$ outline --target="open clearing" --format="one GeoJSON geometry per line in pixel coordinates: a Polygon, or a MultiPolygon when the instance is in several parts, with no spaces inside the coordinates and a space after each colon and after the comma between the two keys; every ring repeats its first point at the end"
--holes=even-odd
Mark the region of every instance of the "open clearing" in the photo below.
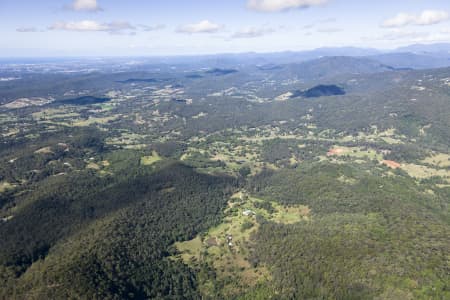
{"type": "MultiPolygon", "coordinates": [[[[284,224],[290,224],[309,219],[310,211],[308,207],[300,205],[292,206],[283,206],[274,201],[268,201],[248,196],[245,192],[240,192],[233,195],[228,204],[228,208],[224,211],[225,216],[222,223],[211,229],[205,234],[198,236],[192,240],[174,244],[179,253],[179,257],[186,263],[195,266],[196,263],[207,263],[213,267],[220,278],[233,281],[229,284],[231,289],[251,287],[262,281],[270,280],[270,276],[268,270],[263,266],[253,267],[248,259],[249,247],[249,240],[251,233],[258,230],[259,225],[256,220],[256,216],[264,217],[267,220],[284,224]]],[[[206,282],[203,291],[207,288],[206,282]]]]}
{"type": "Polygon", "coordinates": [[[439,169],[431,168],[426,166],[415,164],[401,164],[401,169],[405,171],[412,177],[420,179],[424,179],[434,177],[440,177],[450,183],[450,170],[443,169],[439,169]]]}
{"type": "Polygon", "coordinates": [[[51,154],[54,152],[51,149],[51,147],[44,147],[42,148],[41,148],[35,151],[34,153],[39,154],[51,154]]]}
{"type": "Polygon", "coordinates": [[[423,160],[422,162],[428,164],[433,165],[437,167],[443,168],[450,167],[450,155],[441,153],[434,155],[423,160]]]}
{"type": "Polygon", "coordinates": [[[14,185],[10,184],[10,183],[5,181],[1,181],[0,184],[0,193],[2,193],[12,188],[14,188],[14,185]]]}
{"type": "Polygon", "coordinates": [[[329,150],[327,153],[327,156],[349,156],[353,158],[365,159],[369,159],[382,160],[382,154],[378,153],[376,150],[368,148],[358,147],[352,147],[335,146],[329,150]]]}
{"type": "Polygon", "coordinates": [[[78,120],[73,123],[73,126],[88,126],[96,124],[105,124],[115,120],[120,116],[116,115],[115,116],[103,117],[89,117],[88,119],[82,120],[78,120]]]}
{"type": "Polygon", "coordinates": [[[151,156],[145,156],[141,157],[141,161],[140,159],[141,165],[145,165],[147,166],[152,165],[157,162],[161,160],[162,159],[156,151],[153,151],[151,156]]]}
{"type": "Polygon", "coordinates": [[[100,170],[100,166],[97,164],[92,162],[88,164],[87,165],[86,167],[87,169],[100,170]]]}
{"type": "Polygon", "coordinates": [[[32,117],[36,120],[41,121],[45,120],[64,119],[70,119],[79,117],[79,113],[73,111],[68,108],[59,108],[57,109],[51,108],[47,109],[45,109],[38,112],[32,113],[32,117]]]}
{"type": "Polygon", "coordinates": [[[401,164],[397,162],[390,160],[384,160],[383,159],[382,164],[386,165],[391,168],[394,169],[400,168],[401,166],[401,164]]]}

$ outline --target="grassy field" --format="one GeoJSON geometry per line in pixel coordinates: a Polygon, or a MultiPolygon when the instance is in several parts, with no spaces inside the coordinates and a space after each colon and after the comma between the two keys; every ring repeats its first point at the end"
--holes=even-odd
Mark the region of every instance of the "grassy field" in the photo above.
{"type": "MultiPolygon", "coordinates": [[[[269,221],[286,224],[291,224],[304,220],[308,220],[310,211],[307,206],[283,206],[276,202],[250,197],[244,192],[239,192],[232,196],[225,211],[225,216],[222,223],[211,229],[205,234],[198,236],[192,240],[174,244],[179,254],[177,257],[181,259],[186,263],[194,266],[198,263],[206,263],[213,267],[216,273],[223,282],[228,282],[225,289],[230,296],[247,288],[255,286],[259,283],[271,279],[268,270],[263,266],[253,267],[248,258],[249,252],[249,239],[252,232],[257,231],[259,226],[255,216],[260,216],[269,221]]],[[[211,291],[211,281],[204,281],[201,289],[207,296],[211,291]]]]}
{"type": "MultiPolygon", "coordinates": [[[[384,158],[382,152],[375,149],[352,145],[369,142],[385,146],[389,144],[403,144],[405,137],[398,134],[394,128],[383,131],[379,131],[375,126],[368,132],[360,132],[356,135],[348,135],[329,129],[319,131],[318,128],[305,126],[294,130],[286,131],[276,126],[262,126],[254,128],[246,128],[217,132],[201,138],[197,137],[192,138],[192,142],[197,144],[195,148],[191,147],[180,159],[185,160],[194,152],[199,152],[208,156],[211,161],[223,161],[226,165],[225,172],[235,175],[242,166],[250,167],[252,175],[258,174],[263,168],[277,169],[279,165],[264,160],[264,148],[267,142],[275,139],[297,141],[300,149],[305,148],[312,143],[332,143],[336,145],[330,149],[331,154],[327,157],[321,153],[317,153],[316,158],[322,160],[332,159],[334,163],[344,163],[347,157],[354,162],[363,163],[369,160],[382,161],[384,158]],[[224,136],[232,134],[232,139],[225,140],[224,136]]],[[[303,162],[294,155],[288,161],[292,167],[303,162]]],[[[213,173],[218,170],[205,170],[208,173],[213,173]]]]}
{"type": "Polygon", "coordinates": [[[427,158],[422,161],[424,163],[432,165],[437,167],[444,168],[450,167],[450,155],[442,153],[438,153],[440,154],[436,154],[427,158]]]}
{"type": "Polygon", "coordinates": [[[78,113],[73,111],[68,108],[61,108],[53,109],[55,108],[51,108],[43,110],[33,113],[32,115],[35,120],[45,120],[64,119],[71,119],[79,117],[78,113]]]}
{"type": "Polygon", "coordinates": [[[188,263],[192,263],[192,260],[196,260],[199,261],[200,259],[201,252],[203,245],[203,243],[199,235],[197,237],[189,241],[175,243],[175,246],[180,253],[181,253],[181,257],[184,261],[188,263]]]}
{"type": "Polygon", "coordinates": [[[157,162],[161,160],[162,159],[156,151],[154,151],[153,150],[152,155],[148,156],[143,156],[140,161],[141,165],[145,165],[148,166],[152,165],[157,162]]]}
{"type": "Polygon", "coordinates": [[[51,149],[51,147],[44,147],[42,148],[41,148],[35,151],[34,153],[41,154],[50,154],[54,152],[51,149]]]}
{"type": "Polygon", "coordinates": [[[103,111],[108,111],[112,110],[115,106],[113,103],[101,103],[100,106],[103,111]]]}
{"type": "Polygon", "coordinates": [[[369,148],[365,149],[361,147],[350,147],[338,146],[334,146],[329,150],[328,155],[331,156],[349,156],[353,158],[362,159],[379,160],[379,161],[383,159],[383,156],[375,150],[369,148]]]}
{"type": "Polygon", "coordinates": [[[87,164],[86,168],[88,169],[99,170],[100,170],[100,166],[97,164],[93,162],[90,162],[92,163],[87,164]]]}
{"type": "Polygon", "coordinates": [[[120,116],[116,115],[113,115],[115,116],[101,117],[89,117],[88,119],[82,120],[76,120],[74,123],[73,121],[73,126],[88,126],[96,124],[105,124],[115,120],[120,116]]]}
{"type": "Polygon", "coordinates": [[[450,183],[450,170],[433,168],[422,165],[416,164],[401,164],[401,169],[405,171],[412,177],[420,179],[424,179],[434,177],[441,177],[445,180],[450,183]]]}
{"type": "MultiPolygon", "coordinates": [[[[88,126],[96,124],[106,124],[111,121],[115,120],[120,117],[120,115],[98,116],[90,116],[86,119],[81,119],[79,113],[76,108],[62,107],[64,108],[52,108],[46,109],[36,112],[32,114],[33,119],[41,123],[48,124],[52,124],[64,126],[76,126],[81,127],[88,126]]],[[[108,111],[108,109],[103,111],[108,111]]]]}
{"type": "Polygon", "coordinates": [[[133,146],[142,144],[142,140],[147,136],[134,133],[125,132],[121,132],[121,136],[117,137],[108,138],[106,141],[107,144],[121,146],[127,147],[128,146],[133,146]]]}
{"type": "Polygon", "coordinates": [[[283,207],[279,205],[276,205],[275,209],[277,210],[276,212],[272,214],[270,220],[278,223],[287,224],[291,224],[296,223],[302,220],[308,220],[308,216],[310,211],[308,207],[299,205],[297,206],[283,207]]]}
{"type": "Polygon", "coordinates": [[[10,184],[10,183],[5,181],[1,181],[0,184],[0,193],[4,192],[9,189],[14,188],[14,185],[10,184]]]}

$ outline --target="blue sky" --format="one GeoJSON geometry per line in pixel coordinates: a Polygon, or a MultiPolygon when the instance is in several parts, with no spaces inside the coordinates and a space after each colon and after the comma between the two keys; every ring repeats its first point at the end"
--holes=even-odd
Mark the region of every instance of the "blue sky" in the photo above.
{"type": "Polygon", "coordinates": [[[386,49],[416,43],[450,42],[450,0],[379,0],[375,1],[349,0],[66,0],[0,0],[0,15],[1,25],[0,56],[54,56],[171,55],[242,52],[269,52],[290,50],[294,51],[322,47],[349,46],[382,48],[386,49]]]}

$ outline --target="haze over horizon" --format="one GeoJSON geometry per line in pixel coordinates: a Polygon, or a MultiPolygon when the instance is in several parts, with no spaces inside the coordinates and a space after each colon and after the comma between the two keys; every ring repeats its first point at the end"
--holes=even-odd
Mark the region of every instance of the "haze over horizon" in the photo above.
{"type": "Polygon", "coordinates": [[[1,0],[0,5],[0,18],[4,21],[1,31],[0,57],[85,56],[190,55],[228,53],[298,51],[324,47],[354,47],[390,49],[418,43],[426,44],[450,41],[449,17],[450,2],[442,0],[424,1],[420,0],[380,1],[373,3],[349,0],[233,0],[224,2],[203,0],[193,1],[170,0],[166,1],[148,1],[138,0],[128,3],[122,1],[92,0],[73,0],[13,1],[1,0]]]}

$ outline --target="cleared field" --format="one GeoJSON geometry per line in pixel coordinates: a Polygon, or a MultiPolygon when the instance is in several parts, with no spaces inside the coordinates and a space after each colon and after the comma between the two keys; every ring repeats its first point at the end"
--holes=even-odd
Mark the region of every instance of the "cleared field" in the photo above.
{"type": "Polygon", "coordinates": [[[441,177],[445,180],[450,183],[450,170],[443,169],[439,169],[431,168],[426,166],[415,164],[401,164],[401,169],[405,171],[412,177],[420,179],[424,179],[434,177],[441,177]]]}
{"type": "Polygon", "coordinates": [[[8,132],[2,134],[3,137],[10,137],[15,135],[21,132],[19,131],[21,130],[14,128],[11,129],[7,131],[8,132]]]}
{"type": "Polygon", "coordinates": [[[296,223],[302,220],[306,220],[309,218],[308,216],[310,212],[309,208],[305,206],[300,206],[282,207],[278,205],[277,204],[276,210],[278,210],[274,213],[273,213],[270,219],[270,220],[278,223],[287,224],[291,224],[296,223]]]}
{"type": "Polygon", "coordinates": [[[97,164],[92,162],[90,163],[86,166],[87,169],[100,170],[100,166],[97,164]]]}
{"type": "Polygon", "coordinates": [[[154,151],[153,150],[152,155],[148,156],[143,156],[140,161],[141,165],[145,165],[147,166],[152,165],[157,162],[161,160],[162,159],[156,151],[154,151]]]}
{"type": "Polygon", "coordinates": [[[178,242],[174,244],[177,249],[181,254],[181,258],[186,262],[191,262],[191,260],[200,260],[200,256],[203,245],[203,243],[200,237],[201,236],[198,236],[192,240],[184,242],[178,242]]]}
{"type": "MultiPolygon", "coordinates": [[[[268,220],[279,223],[290,224],[304,220],[308,220],[310,211],[307,206],[283,206],[274,201],[268,201],[248,196],[245,192],[238,192],[232,196],[225,211],[225,216],[222,223],[211,229],[205,234],[197,237],[192,240],[174,244],[179,253],[179,257],[187,264],[206,263],[213,267],[220,278],[226,282],[231,295],[239,290],[254,286],[260,282],[271,279],[268,270],[263,266],[254,267],[248,260],[249,247],[248,243],[251,233],[258,230],[259,225],[255,216],[261,216],[268,220]]],[[[201,289],[208,295],[208,282],[204,282],[201,289]]]]}
{"type": "Polygon", "coordinates": [[[113,103],[101,103],[100,106],[103,111],[108,111],[112,110],[115,106],[113,103]]]}
{"type": "Polygon", "coordinates": [[[115,120],[119,118],[118,114],[114,116],[102,117],[89,117],[88,119],[84,120],[78,120],[74,122],[73,121],[73,126],[88,126],[96,124],[105,124],[115,120]]]}
{"type": "Polygon", "coordinates": [[[77,108],[69,108],[65,107],[63,108],[50,108],[39,111],[32,114],[33,119],[41,123],[45,123],[66,126],[89,126],[95,124],[105,124],[111,121],[115,120],[121,116],[117,115],[104,116],[95,114],[86,119],[80,118],[80,114],[77,108]]]}
{"type": "MultiPolygon", "coordinates": [[[[188,162],[193,160],[197,160],[200,158],[203,160],[217,163],[218,162],[224,163],[225,167],[215,168],[198,168],[199,171],[209,173],[213,173],[216,171],[229,173],[231,175],[237,175],[240,168],[246,166],[250,168],[253,175],[261,171],[265,163],[260,160],[260,152],[259,145],[252,143],[238,142],[240,143],[227,143],[219,141],[212,141],[208,144],[208,140],[203,140],[201,147],[189,147],[185,153],[181,156],[180,160],[188,162]]],[[[273,166],[266,164],[269,168],[273,166]]]]}
{"type": "Polygon", "coordinates": [[[397,162],[390,160],[383,160],[381,163],[393,169],[396,169],[401,167],[401,164],[397,162]]]}
{"type": "Polygon", "coordinates": [[[54,152],[51,149],[51,147],[44,147],[42,148],[41,148],[35,151],[35,153],[40,154],[50,154],[54,152]]]}
{"type": "Polygon", "coordinates": [[[328,151],[327,156],[349,156],[353,158],[382,160],[383,158],[382,154],[379,153],[375,150],[369,148],[355,147],[334,146],[328,151]]]}
{"type": "Polygon", "coordinates": [[[1,181],[0,184],[0,193],[2,193],[8,190],[9,189],[14,188],[14,185],[6,181],[1,181]]]}
{"type": "Polygon", "coordinates": [[[271,133],[268,135],[256,135],[252,137],[246,137],[240,138],[244,141],[251,142],[256,142],[261,143],[264,141],[276,139],[302,139],[305,137],[301,136],[293,135],[281,134],[271,133]]]}
{"type": "Polygon", "coordinates": [[[6,114],[0,113],[0,123],[12,122],[16,122],[17,121],[17,117],[11,114],[6,114]]]}
{"type": "Polygon", "coordinates": [[[423,160],[422,162],[428,164],[433,165],[437,167],[443,168],[450,167],[450,155],[441,153],[434,155],[423,160]]]}
{"type": "Polygon", "coordinates": [[[147,138],[146,137],[145,135],[136,134],[136,133],[123,132],[119,137],[108,138],[106,141],[107,144],[122,146],[129,146],[138,145],[142,144],[143,139],[147,138]]]}
{"type": "MultiPolygon", "coordinates": [[[[380,132],[378,132],[378,128],[374,127],[371,133],[359,132],[358,135],[354,136],[351,135],[343,136],[337,139],[340,142],[383,142],[389,144],[404,144],[403,139],[407,139],[405,136],[396,134],[396,130],[393,128],[380,132]]],[[[334,136],[337,134],[333,134],[329,136],[334,136]]]]}
{"type": "Polygon", "coordinates": [[[65,119],[71,119],[79,117],[79,114],[68,109],[64,108],[59,108],[61,109],[48,109],[42,110],[38,112],[33,113],[32,116],[35,120],[44,120],[65,119]]]}

